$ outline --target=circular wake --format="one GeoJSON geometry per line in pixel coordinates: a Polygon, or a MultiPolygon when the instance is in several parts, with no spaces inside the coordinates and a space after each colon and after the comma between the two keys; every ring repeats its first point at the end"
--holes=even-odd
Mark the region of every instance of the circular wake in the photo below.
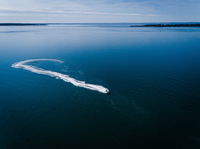
{"type": "Polygon", "coordinates": [[[12,64],[12,67],[15,68],[19,68],[30,71],[31,72],[44,75],[47,75],[51,77],[55,77],[69,83],[73,84],[75,86],[84,88],[89,89],[95,91],[97,91],[101,93],[105,93],[105,94],[109,93],[109,90],[106,88],[100,85],[91,84],[87,83],[84,82],[86,81],[80,81],[73,78],[65,74],[48,70],[41,69],[31,65],[29,65],[27,64],[31,62],[42,61],[50,61],[54,62],[63,63],[63,61],[55,59],[30,59],[28,60],[22,61],[12,64]]]}

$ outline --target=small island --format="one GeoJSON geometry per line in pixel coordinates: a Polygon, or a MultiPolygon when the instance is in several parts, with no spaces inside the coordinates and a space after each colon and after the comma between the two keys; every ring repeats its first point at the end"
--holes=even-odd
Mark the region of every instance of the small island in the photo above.
{"type": "Polygon", "coordinates": [[[192,24],[186,23],[180,23],[172,24],[168,23],[170,24],[150,24],[136,25],[130,25],[130,27],[200,27],[200,23],[190,23],[192,24]]]}

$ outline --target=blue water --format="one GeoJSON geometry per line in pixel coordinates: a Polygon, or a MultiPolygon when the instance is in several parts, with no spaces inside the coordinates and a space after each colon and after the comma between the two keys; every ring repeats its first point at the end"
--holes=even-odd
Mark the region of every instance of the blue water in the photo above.
{"type": "Polygon", "coordinates": [[[121,148],[130,149],[134,148],[138,149],[145,148],[192,148],[200,148],[200,121],[199,117],[200,111],[200,27],[156,28],[131,28],[128,24],[69,24],[42,26],[18,26],[0,27],[0,124],[0,149],[44,149],[57,148],[61,149],[72,148],[121,148]],[[64,64],[49,62],[36,62],[32,65],[66,74],[79,80],[83,80],[90,83],[102,85],[110,89],[111,94],[107,95],[74,86],[61,80],[42,75],[37,74],[20,69],[11,68],[11,65],[16,62],[35,58],[52,58],[61,60],[65,62],[64,64]]]}

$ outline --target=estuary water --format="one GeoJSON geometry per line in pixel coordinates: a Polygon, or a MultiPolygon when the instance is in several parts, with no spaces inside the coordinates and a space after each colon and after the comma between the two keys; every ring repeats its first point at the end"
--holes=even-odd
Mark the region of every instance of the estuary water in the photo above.
{"type": "Polygon", "coordinates": [[[77,148],[94,149],[119,148],[123,149],[160,148],[180,149],[185,148],[196,149],[200,148],[200,31],[200,27],[172,27],[166,28],[146,27],[128,27],[133,23],[97,24],[50,24],[46,26],[0,26],[0,149],[56,149],[77,148]],[[55,59],[64,63],[57,63],[50,61],[30,61],[29,66],[43,70],[48,70],[57,74],[67,75],[72,78],[109,89],[109,95],[97,91],[79,87],[64,81],[59,77],[51,77],[22,69],[16,69],[11,66],[17,62],[31,59],[55,59]]]}

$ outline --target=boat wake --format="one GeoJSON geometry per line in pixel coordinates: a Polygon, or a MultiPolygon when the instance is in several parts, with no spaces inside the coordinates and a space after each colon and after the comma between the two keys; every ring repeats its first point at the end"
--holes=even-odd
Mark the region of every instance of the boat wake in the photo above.
{"type": "Polygon", "coordinates": [[[30,71],[31,72],[39,74],[46,75],[48,76],[57,78],[69,83],[73,84],[75,86],[84,88],[89,89],[95,91],[97,91],[101,93],[105,93],[105,94],[109,93],[109,89],[106,88],[100,85],[91,84],[87,83],[84,81],[80,81],[73,78],[68,75],[57,72],[52,71],[48,70],[43,70],[45,69],[40,68],[30,65],[27,64],[31,62],[44,61],[49,61],[54,62],[63,63],[63,61],[55,59],[30,59],[28,60],[22,61],[12,64],[13,69],[14,68],[18,68],[30,71]]]}

